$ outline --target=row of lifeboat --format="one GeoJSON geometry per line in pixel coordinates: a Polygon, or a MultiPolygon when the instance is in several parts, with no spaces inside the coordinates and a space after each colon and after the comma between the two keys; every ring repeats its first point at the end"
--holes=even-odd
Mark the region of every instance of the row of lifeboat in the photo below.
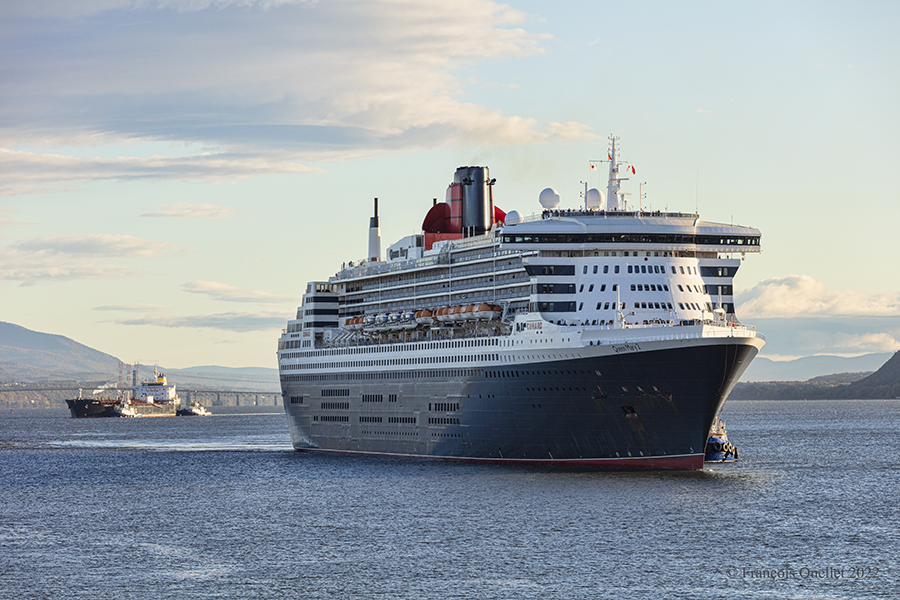
{"type": "Polygon", "coordinates": [[[409,330],[433,325],[437,322],[442,323],[454,323],[495,320],[500,318],[502,311],[501,307],[493,304],[483,303],[476,303],[467,305],[447,306],[436,310],[424,309],[416,311],[409,310],[388,313],[372,314],[347,318],[344,323],[344,328],[350,331],[392,331],[409,330]]]}

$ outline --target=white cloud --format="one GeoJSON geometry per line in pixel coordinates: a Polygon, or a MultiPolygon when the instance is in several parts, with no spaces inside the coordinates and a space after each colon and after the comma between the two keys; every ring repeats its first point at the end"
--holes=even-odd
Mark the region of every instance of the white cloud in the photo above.
{"type": "Polygon", "coordinates": [[[177,250],[178,246],[165,242],[158,242],[127,235],[90,235],[86,236],[45,236],[25,238],[0,250],[0,280],[18,281],[25,287],[48,281],[66,281],[84,279],[120,279],[145,274],[143,270],[115,263],[121,259],[148,258],[167,252],[177,250]]]}
{"type": "Polygon", "coordinates": [[[5,226],[35,225],[35,223],[17,220],[9,218],[8,219],[8,215],[12,215],[21,211],[0,208],[0,227],[5,226]]]}
{"type": "Polygon", "coordinates": [[[894,352],[900,350],[900,341],[888,333],[873,333],[855,334],[837,333],[819,349],[825,353],[838,347],[842,353],[853,355],[875,352],[894,352]]]}
{"type": "Polygon", "coordinates": [[[527,15],[487,0],[438,3],[427,0],[337,0],[326,2],[295,2],[271,0],[98,1],[92,4],[50,1],[3,4],[0,14],[8,26],[0,42],[0,55],[17,57],[0,63],[0,136],[7,148],[0,156],[6,192],[98,179],[203,179],[308,172],[305,162],[456,144],[500,145],[541,143],[551,139],[584,139],[591,136],[587,127],[576,123],[539,125],[535,120],[463,101],[466,83],[457,75],[477,61],[505,59],[541,53],[548,36],[523,30],[527,15]],[[34,149],[132,142],[165,141],[207,148],[197,156],[86,158],[64,151],[43,153],[34,149]]]}
{"type": "Polygon", "coordinates": [[[177,245],[166,242],[153,241],[128,235],[122,235],[100,234],[101,235],[65,236],[46,236],[27,238],[9,245],[12,250],[37,255],[79,255],[127,257],[146,257],[157,256],[160,252],[178,249],[177,245]]]}
{"type": "Polygon", "coordinates": [[[294,163],[258,156],[244,156],[240,157],[209,153],[191,156],[171,157],[164,156],[107,158],[97,157],[77,157],[65,155],[18,151],[0,148],[0,170],[8,175],[0,184],[0,195],[10,195],[33,190],[37,193],[49,191],[54,185],[69,184],[92,180],[116,179],[121,180],[161,180],[168,179],[191,180],[201,179],[210,180],[237,179],[250,176],[277,173],[306,173],[323,171],[294,163]]]}
{"type": "Polygon", "coordinates": [[[234,215],[235,211],[234,207],[223,207],[211,204],[199,204],[180,203],[162,207],[157,211],[145,213],[140,216],[145,217],[189,218],[209,219],[227,218],[234,215]]]}
{"type": "Polygon", "coordinates": [[[253,302],[269,304],[275,304],[289,302],[294,299],[261,291],[241,289],[224,283],[207,281],[193,281],[181,286],[187,292],[206,295],[213,299],[234,302],[253,302]]]}
{"type": "Polygon", "coordinates": [[[761,282],[749,290],[738,293],[736,297],[737,313],[742,319],[755,318],[803,317],[834,315],[861,316],[900,316],[900,293],[869,293],[849,290],[839,291],[829,291],[824,284],[806,275],[792,275],[787,277],[769,279],[761,282]]]}
{"type": "Polygon", "coordinates": [[[139,325],[172,328],[206,328],[240,332],[244,332],[268,330],[276,330],[284,327],[287,319],[283,313],[275,311],[267,312],[232,312],[204,315],[158,316],[148,316],[130,319],[120,319],[114,322],[123,325],[139,325]]]}
{"type": "Polygon", "coordinates": [[[145,304],[131,304],[127,305],[110,305],[94,307],[94,310],[102,311],[141,312],[165,310],[169,308],[163,305],[145,304]]]}

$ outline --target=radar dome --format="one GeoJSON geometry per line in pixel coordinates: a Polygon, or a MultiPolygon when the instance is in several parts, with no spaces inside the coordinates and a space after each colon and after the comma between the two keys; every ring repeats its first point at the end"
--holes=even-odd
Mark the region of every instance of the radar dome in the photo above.
{"type": "Polygon", "coordinates": [[[586,202],[587,208],[592,209],[600,209],[603,205],[604,201],[604,197],[603,192],[595,188],[592,188],[587,191],[586,198],[586,202]]]}
{"type": "Polygon", "coordinates": [[[548,209],[553,209],[560,203],[560,197],[557,191],[552,188],[546,188],[540,193],[539,200],[543,208],[548,209]]]}
{"type": "Polygon", "coordinates": [[[515,210],[511,210],[506,214],[505,223],[508,225],[514,225],[522,222],[522,214],[515,210]]]}

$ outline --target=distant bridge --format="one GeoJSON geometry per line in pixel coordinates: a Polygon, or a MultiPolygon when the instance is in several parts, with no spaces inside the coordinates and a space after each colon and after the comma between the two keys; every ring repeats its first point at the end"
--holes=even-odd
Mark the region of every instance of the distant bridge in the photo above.
{"type": "MultiPolygon", "coordinates": [[[[193,389],[181,387],[178,392],[183,401],[188,402],[196,401],[205,406],[275,406],[281,403],[281,393],[268,390],[225,390],[193,389]]],[[[80,391],[84,397],[93,396],[112,395],[116,393],[116,388],[104,388],[88,386],[66,386],[54,386],[34,387],[28,386],[0,387],[0,401],[10,404],[10,397],[3,398],[4,394],[27,392],[31,393],[46,394],[46,400],[59,399],[62,394],[68,397],[75,397],[80,391]],[[96,390],[101,390],[96,394],[92,393],[96,390]]]]}

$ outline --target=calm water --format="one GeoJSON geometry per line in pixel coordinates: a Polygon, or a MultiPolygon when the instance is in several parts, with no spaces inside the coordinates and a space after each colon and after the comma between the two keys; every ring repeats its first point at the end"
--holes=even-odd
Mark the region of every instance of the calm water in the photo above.
{"type": "Polygon", "coordinates": [[[25,411],[0,416],[0,598],[563,598],[898,598],[898,498],[900,401],[824,401],[820,402],[730,402],[724,415],[731,440],[739,447],[742,461],[691,473],[591,473],[373,459],[322,457],[291,452],[284,414],[232,414],[201,418],[72,420],[65,411],[25,411]]]}

